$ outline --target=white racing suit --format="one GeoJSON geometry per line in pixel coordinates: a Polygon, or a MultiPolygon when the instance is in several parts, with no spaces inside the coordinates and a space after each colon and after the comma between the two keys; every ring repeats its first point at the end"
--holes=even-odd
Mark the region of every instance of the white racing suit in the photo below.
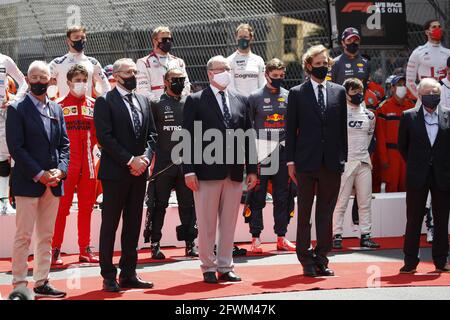
{"type": "Polygon", "coordinates": [[[230,62],[232,79],[228,89],[233,90],[246,97],[248,97],[253,92],[265,86],[266,85],[265,70],[265,64],[263,58],[251,52],[244,55],[237,51],[231,55],[226,59],[230,62]]]}
{"type": "Polygon", "coordinates": [[[70,92],[67,82],[67,74],[71,67],[77,64],[84,66],[88,72],[88,85],[87,96],[97,96],[102,95],[112,89],[107,78],[99,62],[95,58],[86,56],[84,53],[72,53],[70,52],[65,55],[51,61],[49,65],[52,78],[56,79],[58,92],[57,97],[66,97],[70,92]],[[94,89],[94,84],[95,86],[95,92],[94,89]]]}
{"type": "Polygon", "coordinates": [[[184,72],[186,77],[185,82],[185,86],[181,96],[186,96],[190,94],[191,91],[189,79],[186,70],[185,63],[182,59],[170,54],[166,56],[159,56],[153,50],[150,54],[137,60],[136,64],[138,71],[136,78],[137,78],[137,85],[136,92],[144,95],[151,100],[158,100],[164,92],[164,76],[169,69],[178,68],[184,72]]]}
{"type": "Polygon", "coordinates": [[[348,161],[345,165],[345,170],[341,178],[341,183],[340,190],[336,206],[333,215],[333,234],[343,234],[343,228],[344,218],[350,196],[354,186],[357,198],[359,217],[359,223],[361,235],[370,234],[372,225],[371,216],[372,182],[372,167],[368,149],[374,132],[376,119],[373,113],[362,104],[358,108],[348,107],[347,123],[348,127],[348,161]]]}
{"type": "MultiPolygon", "coordinates": [[[[6,141],[6,133],[5,129],[6,117],[6,110],[3,106],[11,97],[8,93],[8,75],[16,81],[18,85],[17,93],[14,100],[20,100],[25,96],[28,86],[22,73],[12,59],[6,55],[0,54],[0,102],[1,100],[0,109],[0,161],[7,161],[10,157],[6,141]]],[[[6,199],[10,196],[8,194],[9,176],[0,176],[0,199],[6,199]]]]}
{"type": "Polygon", "coordinates": [[[433,44],[427,41],[427,43],[416,48],[412,53],[408,61],[406,73],[406,85],[415,96],[418,96],[416,83],[422,79],[430,77],[440,80],[446,77],[446,68],[447,60],[450,55],[450,49],[444,47],[440,44],[433,44]]]}

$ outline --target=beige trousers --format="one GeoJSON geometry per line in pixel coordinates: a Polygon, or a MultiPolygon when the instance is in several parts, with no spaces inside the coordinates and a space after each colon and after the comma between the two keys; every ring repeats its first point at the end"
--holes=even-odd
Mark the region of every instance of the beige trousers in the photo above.
{"type": "Polygon", "coordinates": [[[201,261],[201,268],[203,273],[208,272],[216,272],[225,273],[234,270],[232,254],[236,224],[239,212],[240,202],[242,194],[242,183],[226,178],[225,180],[203,181],[199,181],[199,191],[194,192],[194,198],[197,218],[198,232],[198,243],[199,257],[201,261]],[[214,255],[214,246],[216,242],[216,234],[218,228],[217,256],[214,255]]]}
{"type": "Polygon", "coordinates": [[[16,231],[13,248],[12,263],[13,287],[27,286],[28,258],[30,245],[34,228],[36,232],[35,241],[33,278],[35,282],[35,287],[43,285],[48,279],[51,263],[51,246],[54,229],[60,198],[53,195],[50,188],[47,188],[44,194],[40,197],[28,197],[16,196],[16,231]]]}

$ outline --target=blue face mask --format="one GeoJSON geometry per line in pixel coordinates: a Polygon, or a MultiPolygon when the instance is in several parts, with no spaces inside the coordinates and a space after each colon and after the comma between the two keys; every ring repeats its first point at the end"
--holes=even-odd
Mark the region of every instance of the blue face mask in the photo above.
{"type": "Polygon", "coordinates": [[[430,94],[426,95],[422,95],[421,100],[423,105],[428,108],[433,110],[436,109],[440,102],[440,95],[434,94],[430,94]]]}
{"type": "Polygon", "coordinates": [[[250,40],[244,38],[240,38],[238,41],[238,48],[244,50],[245,50],[249,47],[250,43],[250,40]]]}

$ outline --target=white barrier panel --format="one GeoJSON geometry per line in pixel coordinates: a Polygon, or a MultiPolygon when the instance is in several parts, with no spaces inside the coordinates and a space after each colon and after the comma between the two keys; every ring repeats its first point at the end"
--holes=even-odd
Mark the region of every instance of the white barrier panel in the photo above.
{"type": "MultiPolygon", "coordinates": [[[[375,194],[375,198],[372,202],[372,220],[373,224],[372,237],[382,237],[403,236],[406,224],[406,216],[405,193],[383,193],[381,194],[375,194]]],[[[15,230],[15,216],[0,216],[0,258],[11,257],[12,246],[15,230]]],[[[177,241],[175,229],[180,223],[177,206],[172,206],[167,209],[163,231],[162,246],[174,246],[183,247],[185,243],[177,241]]],[[[67,218],[67,222],[65,236],[62,251],[68,253],[78,253],[77,236],[77,216],[76,212],[72,212],[67,218]]],[[[273,231],[273,224],[272,203],[268,202],[263,212],[265,228],[261,235],[262,242],[276,242],[276,236],[273,231]]],[[[248,224],[245,224],[244,219],[241,214],[242,210],[241,206],[235,237],[235,241],[239,242],[250,241],[251,237],[248,224]]],[[[91,243],[98,251],[99,234],[101,219],[101,213],[97,210],[92,214],[91,243]]],[[[351,224],[351,211],[353,200],[351,200],[346,211],[344,231],[344,237],[359,237],[359,232],[355,232],[351,224]]],[[[297,209],[294,218],[292,218],[288,227],[287,238],[294,241],[296,237],[297,209]]],[[[120,235],[121,225],[120,223],[116,239],[115,248],[120,251],[120,235]]],[[[139,244],[139,248],[145,247],[149,247],[149,244],[144,244],[142,235],[139,244]]],[[[313,222],[312,239],[316,239],[315,231],[313,222]]],[[[144,229],[145,215],[145,208],[144,211],[142,227],[144,229]]],[[[314,222],[314,213],[315,209],[313,206],[313,212],[312,219],[314,222]]],[[[422,231],[425,232],[425,226],[422,231]]]]}

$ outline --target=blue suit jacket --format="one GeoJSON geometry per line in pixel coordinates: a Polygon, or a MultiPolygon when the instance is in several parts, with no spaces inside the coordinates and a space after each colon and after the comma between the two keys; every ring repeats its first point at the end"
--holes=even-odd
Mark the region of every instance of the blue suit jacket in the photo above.
{"type": "MultiPolygon", "coordinates": [[[[43,195],[47,187],[39,182],[36,182],[32,179],[42,170],[59,169],[67,174],[69,159],[69,140],[67,135],[65,123],[61,107],[57,103],[49,101],[51,120],[51,137],[49,139],[39,112],[31,99],[27,96],[22,100],[15,103],[8,108],[6,124],[6,138],[9,151],[15,162],[14,168],[11,179],[13,192],[16,196],[39,197],[43,195]]],[[[52,187],[52,193],[56,196],[63,196],[63,185],[61,181],[56,187],[52,187]]]]}

